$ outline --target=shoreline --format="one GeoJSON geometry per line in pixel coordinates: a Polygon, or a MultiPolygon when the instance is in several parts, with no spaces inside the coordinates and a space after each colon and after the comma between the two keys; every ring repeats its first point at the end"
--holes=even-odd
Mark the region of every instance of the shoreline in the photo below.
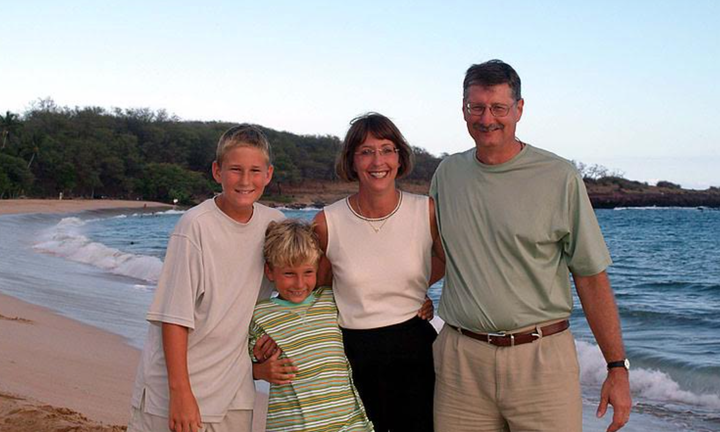
{"type": "Polygon", "coordinates": [[[75,213],[85,211],[98,210],[144,209],[148,210],[173,209],[172,205],[157,202],[147,201],[117,200],[98,200],[70,199],[61,200],[53,199],[11,199],[7,200],[0,200],[0,215],[38,213],[75,213]]]}
{"type": "MultiPolygon", "coordinates": [[[[0,291],[0,430],[10,432],[31,432],[65,430],[81,432],[118,432],[126,430],[131,411],[130,403],[140,352],[122,336],[64,316],[49,308],[24,301],[0,291]]],[[[172,205],[154,202],[114,200],[61,200],[20,199],[16,200],[0,200],[0,216],[39,213],[67,214],[99,210],[123,210],[134,209],[152,211],[173,209],[172,205]]],[[[258,392],[253,431],[263,431],[267,396],[258,392]]]]}
{"type": "MultiPolygon", "coordinates": [[[[26,302],[0,292],[0,395],[0,429],[11,431],[66,430],[112,432],[124,430],[130,415],[130,398],[140,351],[129,345],[124,337],[60,315],[51,309],[26,302]]],[[[11,215],[35,213],[76,213],[85,211],[109,209],[169,209],[173,206],[154,202],[111,200],[61,200],[18,199],[0,201],[0,215],[11,215]]]]}

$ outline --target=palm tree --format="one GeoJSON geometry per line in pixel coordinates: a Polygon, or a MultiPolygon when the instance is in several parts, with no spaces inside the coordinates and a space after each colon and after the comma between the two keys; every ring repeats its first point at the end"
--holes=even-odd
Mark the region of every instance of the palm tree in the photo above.
{"type": "Polygon", "coordinates": [[[18,119],[19,119],[18,115],[7,111],[5,116],[0,115],[0,125],[2,137],[2,146],[0,149],[4,149],[6,146],[8,137],[11,133],[15,134],[22,124],[18,119]]]}

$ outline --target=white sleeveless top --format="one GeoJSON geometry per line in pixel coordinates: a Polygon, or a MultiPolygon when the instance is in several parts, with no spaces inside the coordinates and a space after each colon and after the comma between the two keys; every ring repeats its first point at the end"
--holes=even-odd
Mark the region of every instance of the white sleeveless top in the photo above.
{"type": "Polygon", "coordinates": [[[328,231],[327,257],[332,265],[333,289],[339,311],[339,323],[341,327],[351,329],[368,329],[387,326],[407,321],[416,315],[424,301],[431,272],[431,258],[432,238],[429,220],[429,197],[400,192],[400,204],[396,212],[386,220],[369,222],[351,209],[347,198],[324,208],[328,231]]]}

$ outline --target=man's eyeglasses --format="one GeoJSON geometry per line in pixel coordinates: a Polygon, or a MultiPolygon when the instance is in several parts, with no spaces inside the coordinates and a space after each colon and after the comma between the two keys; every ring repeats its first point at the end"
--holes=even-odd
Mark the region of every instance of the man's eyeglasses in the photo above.
{"type": "Polygon", "coordinates": [[[517,101],[510,105],[498,104],[494,104],[488,107],[487,105],[467,103],[466,105],[466,109],[469,114],[476,116],[480,116],[484,114],[485,110],[489,108],[490,112],[494,117],[498,118],[507,116],[509,112],[511,107],[517,104],[517,101]]]}
{"type": "Polygon", "coordinates": [[[370,148],[367,147],[355,152],[354,154],[364,159],[368,159],[372,158],[377,154],[382,158],[386,158],[399,152],[399,148],[389,146],[385,146],[378,149],[370,148]]]}

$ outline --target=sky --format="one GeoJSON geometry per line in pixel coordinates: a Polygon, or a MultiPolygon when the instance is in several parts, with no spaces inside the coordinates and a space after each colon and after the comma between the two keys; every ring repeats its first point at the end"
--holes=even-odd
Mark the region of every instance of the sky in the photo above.
{"type": "Polygon", "coordinates": [[[222,1],[0,1],[0,112],[24,113],[38,98],[52,98],[58,105],[164,109],[186,120],[248,122],[300,134],[344,136],[352,118],[369,110],[382,113],[395,121],[410,143],[436,155],[461,151],[474,146],[462,118],[462,81],[468,66],[497,57],[512,65],[521,76],[525,108],[517,133],[521,140],[586,164],[600,164],[640,181],[668,180],[696,190],[720,185],[720,84],[720,1],[674,1],[652,0],[588,2],[521,0],[512,3],[481,1],[222,1]]]}

